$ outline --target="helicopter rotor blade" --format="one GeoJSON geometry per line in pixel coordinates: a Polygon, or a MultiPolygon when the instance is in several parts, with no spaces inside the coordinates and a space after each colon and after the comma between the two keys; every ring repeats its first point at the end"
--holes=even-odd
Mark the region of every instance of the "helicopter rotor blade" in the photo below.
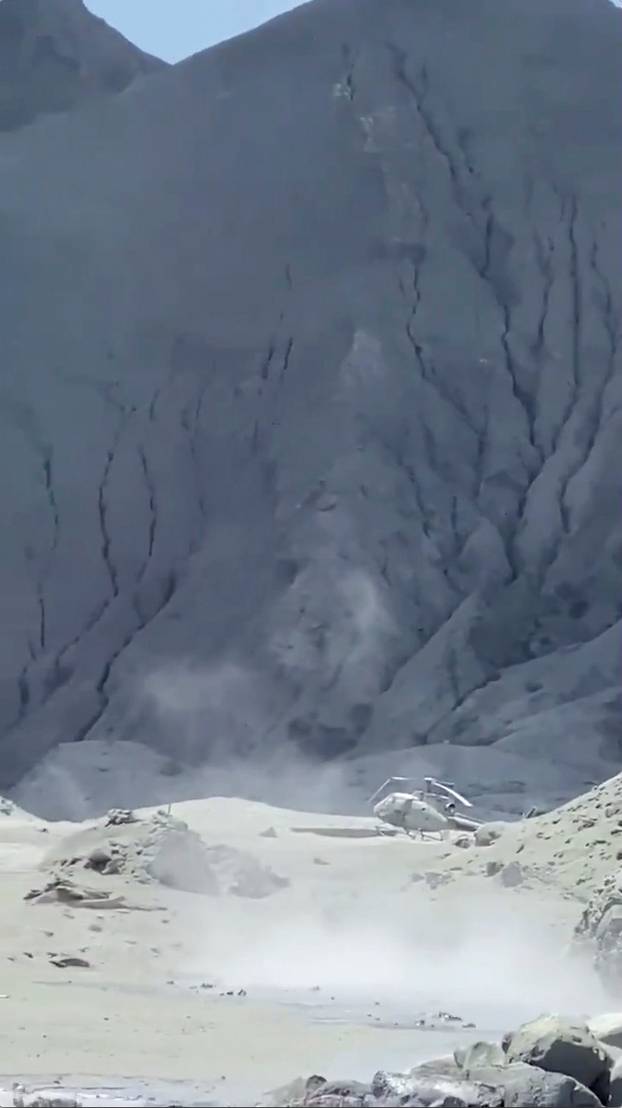
{"type": "Polygon", "coordinates": [[[386,787],[395,784],[405,784],[410,783],[415,779],[408,777],[401,777],[391,776],[385,780],[385,781],[373,794],[369,799],[368,803],[372,803],[386,787]]]}
{"type": "Polygon", "coordinates": [[[432,779],[427,779],[434,788],[436,788],[447,796],[463,806],[469,808],[473,807],[473,805],[470,801],[448,784],[432,779]]]}

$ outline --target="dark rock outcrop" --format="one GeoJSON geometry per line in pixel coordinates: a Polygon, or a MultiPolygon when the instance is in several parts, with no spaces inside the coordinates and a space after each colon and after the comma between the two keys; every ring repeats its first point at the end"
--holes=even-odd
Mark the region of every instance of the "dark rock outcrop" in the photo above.
{"type": "MultiPolygon", "coordinates": [[[[494,745],[502,753],[583,765],[604,778],[619,759],[622,562],[621,491],[622,372],[620,368],[622,120],[618,105],[622,49],[622,13],[603,0],[315,0],[266,26],[89,105],[0,137],[1,519],[0,786],[10,784],[58,741],[113,737],[144,741],[184,761],[293,743],[312,756],[422,744],[494,745]]],[[[80,98],[84,73],[101,90],[119,86],[154,64],[114,39],[121,70],[65,55],[55,38],[40,73],[64,73],[56,100],[33,68],[14,72],[7,127],[80,98]]],[[[79,18],[81,4],[49,0],[38,11],[79,18]]],[[[32,4],[3,0],[4,20],[32,4]]],[[[521,790],[526,777],[515,769],[511,788],[521,790]]]]}

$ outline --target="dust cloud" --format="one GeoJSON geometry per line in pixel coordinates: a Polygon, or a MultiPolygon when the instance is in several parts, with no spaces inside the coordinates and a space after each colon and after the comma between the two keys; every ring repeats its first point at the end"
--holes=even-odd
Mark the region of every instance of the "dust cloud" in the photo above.
{"type": "Polygon", "coordinates": [[[470,902],[463,884],[438,903],[412,889],[408,897],[383,897],[331,889],[329,879],[324,889],[316,888],[313,901],[285,906],[250,935],[242,927],[236,936],[229,927],[225,942],[212,915],[208,929],[209,941],[189,970],[197,975],[209,963],[229,987],[249,989],[269,995],[297,996],[301,1002],[316,1003],[330,999],[340,1005],[368,1005],[375,1001],[403,1016],[406,1010],[413,1021],[420,1015],[442,1011],[456,1013],[482,1027],[501,1029],[534,1016],[536,1011],[557,1011],[584,1016],[607,1006],[605,994],[590,965],[569,949],[559,932],[555,900],[546,903],[520,896],[510,904],[502,895],[476,896],[470,902]]]}

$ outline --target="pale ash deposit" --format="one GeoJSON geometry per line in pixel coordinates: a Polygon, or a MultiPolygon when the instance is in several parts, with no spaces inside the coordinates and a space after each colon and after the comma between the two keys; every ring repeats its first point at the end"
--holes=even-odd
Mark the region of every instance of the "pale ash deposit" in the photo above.
{"type": "Polygon", "coordinates": [[[521,1104],[527,1088],[539,1104],[581,1104],[617,1104],[604,1089],[619,1089],[616,1066],[622,1016],[606,1015],[616,1004],[609,987],[619,963],[610,941],[622,919],[622,900],[611,894],[611,879],[619,870],[622,784],[617,777],[570,804],[540,817],[424,841],[381,834],[375,818],[327,816],[227,798],[173,804],[170,809],[118,810],[81,824],[44,823],[7,803],[0,822],[1,916],[5,1026],[5,1087],[21,1081],[29,1097],[53,1088],[81,1104],[153,1096],[164,1105],[174,1095],[183,1104],[434,1104],[441,1095],[463,1096],[462,1104],[521,1104]],[[562,1013],[557,1023],[516,1031],[540,1012],[562,1013]],[[598,1039],[592,1070],[589,1033],[584,1027],[579,1063],[575,1039],[587,1021],[598,1039]],[[502,1051],[503,1035],[515,1029],[516,1044],[502,1051]],[[313,1073],[325,1083],[305,1084],[313,1073]]]}

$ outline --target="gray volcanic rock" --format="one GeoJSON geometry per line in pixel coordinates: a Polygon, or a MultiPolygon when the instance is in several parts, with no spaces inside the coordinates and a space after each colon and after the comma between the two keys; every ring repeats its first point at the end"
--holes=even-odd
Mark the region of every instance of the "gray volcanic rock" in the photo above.
{"type": "MultiPolygon", "coordinates": [[[[592,956],[594,967],[605,987],[614,995],[618,995],[622,978],[622,878],[617,870],[605,879],[602,885],[594,890],[575,929],[574,939],[577,949],[588,949],[592,956]]],[[[603,1041],[608,1041],[602,1036],[603,1041]]]]}
{"type": "Polygon", "coordinates": [[[542,1016],[520,1027],[506,1038],[503,1045],[509,1062],[525,1062],[544,1070],[572,1077],[589,1089],[606,1105],[608,1099],[610,1076],[613,1060],[586,1025],[572,1022],[559,1016],[542,1016]]]}
{"type": "Polygon", "coordinates": [[[12,130],[31,122],[39,115],[62,111],[96,96],[123,91],[138,75],[154,72],[166,64],[138,50],[103,21],[91,15],[81,0],[3,0],[0,4],[0,131],[12,130]]]}
{"type": "Polygon", "coordinates": [[[604,778],[619,761],[622,552],[621,492],[622,375],[620,371],[622,118],[618,109],[622,14],[606,0],[317,0],[257,30],[129,86],[123,94],[0,137],[0,324],[4,350],[1,383],[0,589],[5,631],[0,654],[0,785],[7,787],[58,741],[111,737],[138,740],[185,761],[294,743],[315,756],[428,743],[489,744],[515,755],[584,765],[604,778]]]}
{"type": "Polygon", "coordinates": [[[551,1072],[527,1063],[513,1062],[502,1067],[491,1065],[471,1072],[470,1077],[484,1083],[497,1083],[503,1090],[503,1108],[523,1108],[528,1105],[532,1108],[591,1108],[597,1108],[602,1103],[595,1093],[574,1078],[563,1073],[551,1072]]]}

